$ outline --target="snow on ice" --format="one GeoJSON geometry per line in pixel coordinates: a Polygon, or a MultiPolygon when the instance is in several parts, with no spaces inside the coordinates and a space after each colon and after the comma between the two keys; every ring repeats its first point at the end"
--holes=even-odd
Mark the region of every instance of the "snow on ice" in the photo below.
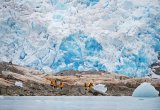
{"type": "Polygon", "coordinates": [[[160,19],[160,0],[114,0],[66,0],[6,0],[1,0],[0,9],[0,61],[13,59],[13,63],[24,65],[38,69],[42,71],[46,70],[56,72],[64,70],[96,70],[114,72],[134,77],[143,77],[151,73],[150,65],[157,60],[157,56],[160,49],[160,35],[159,31],[160,19]]]}

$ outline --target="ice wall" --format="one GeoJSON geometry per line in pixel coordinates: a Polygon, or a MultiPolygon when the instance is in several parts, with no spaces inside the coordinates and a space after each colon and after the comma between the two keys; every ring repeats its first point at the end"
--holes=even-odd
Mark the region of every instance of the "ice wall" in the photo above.
{"type": "Polygon", "coordinates": [[[57,72],[57,71],[73,69],[76,70],[97,70],[114,72],[130,76],[143,77],[150,74],[150,65],[157,60],[157,54],[160,49],[160,0],[33,0],[0,0],[0,60],[7,61],[11,59],[15,63],[32,67],[40,70],[57,72]]]}

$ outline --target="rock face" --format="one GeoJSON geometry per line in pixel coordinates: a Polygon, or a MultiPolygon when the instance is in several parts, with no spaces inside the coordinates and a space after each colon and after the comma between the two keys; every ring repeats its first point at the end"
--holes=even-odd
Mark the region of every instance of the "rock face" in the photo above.
{"type": "Polygon", "coordinates": [[[9,95],[13,96],[17,95],[21,96],[26,95],[36,96],[36,95],[40,96],[41,95],[48,96],[59,95],[57,96],[66,95],[77,96],[88,95],[86,96],[100,95],[119,96],[131,96],[133,91],[137,87],[143,82],[148,82],[152,84],[157,90],[160,90],[160,80],[158,79],[137,78],[130,78],[126,76],[116,74],[112,73],[113,74],[103,72],[91,71],[86,71],[88,72],[82,71],[65,71],[56,74],[45,74],[36,70],[29,68],[23,67],[18,65],[6,63],[7,62],[1,62],[0,65],[0,95],[9,95]],[[93,89],[89,90],[85,90],[84,87],[84,83],[93,83],[94,85],[98,84],[102,84],[106,86],[107,88],[107,93],[103,94],[93,90],[93,89]],[[59,85],[59,81],[64,83],[64,85],[63,89],[58,88],[60,87],[54,88],[49,84],[54,80],[56,80],[59,85]],[[15,85],[15,82],[19,82],[23,83],[23,87],[21,86],[19,87],[15,85]]]}

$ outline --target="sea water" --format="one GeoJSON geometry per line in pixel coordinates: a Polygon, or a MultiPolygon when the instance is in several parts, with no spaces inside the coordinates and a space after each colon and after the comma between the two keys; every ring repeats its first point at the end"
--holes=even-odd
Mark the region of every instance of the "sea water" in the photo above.
{"type": "Polygon", "coordinates": [[[137,97],[125,96],[17,96],[0,96],[0,110],[160,110],[160,97],[150,98],[137,97]]]}

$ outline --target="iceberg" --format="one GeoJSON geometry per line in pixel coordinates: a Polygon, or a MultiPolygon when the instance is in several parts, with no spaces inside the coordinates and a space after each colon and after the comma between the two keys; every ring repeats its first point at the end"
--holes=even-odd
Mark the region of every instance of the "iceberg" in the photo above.
{"type": "Polygon", "coordinates": [[[149,83],[143,82],[145,83],[143,83],[137,87],[134,91],[132,95],[134,97],[158,97],[159,92],[153,87],[155,86],[153,86],[149,83]]]}
{"type": "Polygon", "coordinates": [[[96,85],[93,87],[95,91],[96,90],[104,93],[107,91],[107,87],[104,86],[106,85],[101,84],[97,84],[99,85],[96,85]]]}

